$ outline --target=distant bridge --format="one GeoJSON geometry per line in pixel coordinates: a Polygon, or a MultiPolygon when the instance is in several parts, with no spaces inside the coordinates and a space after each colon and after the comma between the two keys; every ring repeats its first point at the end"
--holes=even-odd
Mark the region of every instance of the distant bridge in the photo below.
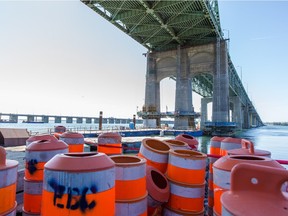
{"type": "Polygon", "coordinates": [[[255,125],[262,127],[263,123],[253,104],[249,98],[233,64],[227,48],[227,41],[224,37],[221,27],[217,0],[176,1],[121,0],[123,1],[111,0],[107,1],[101,0],[80,0],[86,5],[135,40],[148,49],[146,56],[147,62],[145,102],[141,114],[144,120],[144,125],[150,127],[159,126],[161,117],[160,102],[160,81],[171,76],[176,82],[175,113],[187,113],[182,115],[174,115],[175,121],[174,128],[193,128],[195,116],[192,97],[192,90],[203,97],[201,103],[201,127],[204,128],[207,120],[207,104],[212,102],[212,125],[232,125],[228,122],[234,122],[238,129],[249,128],[255,125]]]}
{"type": "MultiPolygon", "coordinates": [[[[52,122],[61,124],[63,121],[67,123],[76,123],[83,124],[81,123],[92,124],[98,124],[99,122],[100,117],[85,117],[79,116],[53,115],[49,115],[27,114],[22,114],[4,113],[0,113],[0,123],[14,123],[21,122],[20,119],[24,122],[31,123],[50,123],[52,122]]],[[[111,117],[107,118],[102,118],[102,123],[107,124],[128,124],[133,121],[133,118],[118,118],[111,117]]],[[[143,120],[139,119],[135,119],[137,124],[142,124],[143,120]]]]}

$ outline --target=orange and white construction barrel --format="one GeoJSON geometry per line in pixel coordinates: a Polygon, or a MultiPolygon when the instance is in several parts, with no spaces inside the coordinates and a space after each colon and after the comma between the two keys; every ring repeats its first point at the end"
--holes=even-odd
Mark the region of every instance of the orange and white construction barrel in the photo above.
{"type": "Polygon", "coordinates": [[[229,150],[227,152],[228,155],[253,155],[267,157],[271,158],[271,153],[272,152],[268,151],[257,149],[254,148],[254,144],[253,143],[249,141],[250,142],[242,142],[242,148],[229,150]]]}
{"type": "Polygon", "coordinates": [[[231,190],[224,192],[221,198],[222,210],[222,216],[245,215],[253,216],[264,215],[268,215],[287,216],[288,206],[288,197],[283,196],[283,192],[281,190],[281,186],[283,183],[288,181],[288,170],[258,165],[254,164],[243,164],[234,165],[231,174],[231,190]]]}
{"type": "Polygon", "coordinates": [[[12,216],[16,215],[16,209],[17,205],[16,198],[16,187],[17,181],[18,161],[12,160],[6,160],[6,153],[5,149],[1,146],[0,147],[0,199],[0,215],[7,215],[12,216]]]}
{"type": "Polygon", "coordinates": [[[68,144],[69,148],[69,152],[83,152],[84,150],[84,136],[81,134],[76,132],[72,132],[68,131],[60,135],[59,141],[60,140],[61,140],[68,144]]]}
{"type": "Polygon", "coordinates": [[[225,156],[223,155],[227,155],[227,151],[229,150],[242,148],[242,143],[246,143],[245,142],[249,143],[250,141],[245,139],[239,138],[226,137],[226,138],[221,141],[221,144],[220,155],[225,156]]]}
{"type": "Polygon", "coordinates": [[[107,133],[103,133],[98,136],[98,152],[100,152],[104,153],[108,155],[121,155],[122,153],[122,141],[121,143],[122,138],[120,134],[115,132],[105,132],[107,133]]]}
{"type": "Polygon", "coordinates": [[[222,213],[221,208],[222,208],[220,200],[223,193],[226,191],[230,190],[231,178],[231,171],[234,166],[238,164],[244,163],[255,164],[259,165],[272,167],[284,169],[284,167],[274,160],[270,158],[257,156],[243,155],[227,155],[218,159],[213,165],[213,177],[214,199],[214,205],[213,212],[214,210],[214,215],[221,215],[222,213]]]}
{"type": "MultiPolygon", "coordinates": [[[[208,216],[213,216],[214,197],[213,184],[213,163],[219,158],[209,157],[209,164],[208,183],[208,199],[207,212],[208,216]]],[[[213,136],[210,140],[210,149],[209,147],[210,154],[215,155],[220,155],[221,146],[221,142],[227,137],[223,137],[213,136]]]]}
{"type": "Polygon", "coordinates": [[[25,152],[25,177],[27,180],[42,181],[43,179],[43,172],[45,163],[55,156],[57,154],[64,153],[68,153],[68,145],[62,141],[60,141],[56,139],[55,140],[51,139],[52,140],[38,140],[33,142],[26,147],[25,152]]]}
{"type": "Polygon", "coordinates": [[[169,139],[171,140],[164,140],[170,147],[172,149],[176,149],[174,150],[179,149],[190,149],[188,145],[188,144],[183,141],[178,140],[174,139],[169,139]]]}
{"type": "Polygon", "coordinates": [[[66,131],[66,127],[64,126],[59,125],[59,126],[54,127],[54,131],[53,135],[58,139],[60,139],[61,134],[65,133],[66,131]]]}
{"type": "Polygon", "coordinates": [[[209,151],[210,149],[210,154],[217,155],[222,155],[220,154],[221,146],[221,142],[227,137],[223,137],[213,136],[210,140],[210,146],[209,151]]]}
{"type": "Polygon", "coordinates": [[[116,211],[115,216],[135,216],[133,215],[142,216],[147,216],[147,196],[146,196],[141,199],[132,200],[128,202],[126,201],[116,201],[116,211]]]}
{"type": "Polygon", "coordinates": [[[180,182],[183,184],[203,184],[205,181],[206,167],[206,163],[207,155],[203,153],[191,150],[176,150],[170,149],[167,170],[167,177],[173,181],[180,182]]]}
{"type": "Polygon", "coordinates": [[[165,205],[162,211],[162,215],[165,216],[185,216],[183,215],[188,216],[204,216],[205,211],[203,208],[203,211],[199,212],[187,212],[179,210],[175,210],[170,208],[166,205],[166,207],[165,205]]]}
{"type": "Polygon", "coordinates": [[[105,153],[82,153],[75,153],[59,154],[53,157],[50,161],[45,164],[41,215],[44,216],[58,215],[65,216],[78,216],[82,215],[89,216],[100,215],[115,216],[115,164],[105,153]]]}
{"type": "Polygon", "coordinates": [[[204,208],[205,185],[205,181],[201,184],[184,184],[177,182],[172,181],[168,176],[168,179],[170,183],[170,195],[169,200],[167,204],[167,207],[173,210],[185,212],[189,213],[190,212],[199,213],[203,212],[204,208]]]}
{"type": "Polygon", "coordinates": [[[116,203],[118,199],[119,200],[130,200],[142,198],[147,195],[146,186],[146,159],[131,155],[117,155],[109,157],[114,161],[115,165],[115,170],[116,174],[115,179],[116,203]]]}
{"type": "Polygon", "coordinates": [[[139,156],[145,158],[147,161],[147,165],[151,166],[159,170],[160,172],[165,173],[167,169],[168,158],[170,149],[169,145],[162,141],[156,139],[150,138],[146,138],[142,140],[142,142],[138,155],[139,156]]]}
{"type": "Polygon", "coordinates": [[[158,209],[162,204],[167,203],[170,195],[170,186],[168,180],[164,174],[162,173],[157,169],[151,166],[147,166],[146,171],[147,188],[148,194],[148,215],[157,215],[158,209]]]}
{"type": "Polygon", "coordinates": [[[42,193],[42,189],[43,181],[35,181],[27,180],[24,176],[24,190],[23,201],[24,199],[23,206],[23,213],[22,211],[23,216],[38,215],[40,216],[41,210],[42,193]]]}
{"type": "Polygon", "coordinates": [[[68,145],[62,141],[60,141],[56,139],[44,140],[38,140],[33,142],[26,147],[25,156],[25,170],[24,185],[23,208],[23,215],[26,216],[36,215],[40,215],[41,211],[42,189],[44,170],[44,165],[53,157],[58,154],[64,153],[68,153],[68,145]]]}
{"type": "Polygon", "coordinates": [[[197,150],[199,142],[198,141],[196,138],[190,135],[186,134],[181,134],[177,136],[176,135],[175,139],[178,140],[182,141],[188,144],[189,147],[193,150],[197,150]]]}
{"type": "Polygon", "coordinates": [[[31,136],[26,140],[26,146],[27,146],[33,142],[39,140],[49,140],[56,141],[57,139],[56,137],[50,134],[39,134],[31,136]]]}

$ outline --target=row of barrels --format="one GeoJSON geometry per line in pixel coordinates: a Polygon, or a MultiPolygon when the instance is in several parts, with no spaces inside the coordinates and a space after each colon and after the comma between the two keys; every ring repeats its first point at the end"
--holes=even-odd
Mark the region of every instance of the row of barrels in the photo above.
{"type": "MultiPolygon", "coordinates": [[[[102,215],[123,215],[151,215],[159,205],[168,201],[170,189],[166,176],[157,169],[152,166],[147,165],[147,161],[144,157],[136,156],[120,155],[108,156],[102,153],[70,152],[69,146],[66,142],[73,143],[71,139],[65,142],[60,139],[66,136],[61,135],[57,138],[51,135],[46,134],[30,137],[26,143],[25,161],[24,196],[23,215],[27,216],[34,215],[94,215],[98,213],[102,215]],[[111,202],[115,203],[116,210],[111,202]],[[147,202],[150,207],[147,209],[147,202]]],[[[0,215],[10,215],[15,215],[15,209],[17,204],[15,201],[15,190],[9,190],[8,196],[3,196],[10,205],[3,205],[7,208],[1,210],[0,215]],[[12,201],[14,205],[11,206],[12,201]]],[[[171,147],[189,149],[188,144],[181,141],[170,140],[171,147]]],[[[11,161],[5,159],[5,164],[1,168],[11,171],[10,167],[11,161]]],[[[15,176],[17,176],[17,170],[18,162],[12,161],[15,176]]],[[[17,177],[11,178],[11,174],[9,174],[9,179],[14,182],[15,187],[17,177]]],[[[3,177],[7,176],[7,172],[4,172],[3,177]]],[[[196,144],[194,139],[191,146],[196,144]]],[[[71,134],[76,138],[75,134],[71,134]]]]}
{"type": "Polygon", "coordinates": [[[271,153],[268,151],[255,149],[252,142],[244,139],[227,137],[212,137],[210,141],[209,176],[208,181],[208,205],[207,214],[210,216],[216,216],[223,215],[227,216],[234,215],[288,215],[288,194],[287,192],[288,174],[287,170],[276,161],[271,158],[271,153]]]}
{"type": "MultiPolygon", "coordinates": [[[[198,143],[193,138],[183,134],[173,140],[162,141],[155,139],[143,139],[138,156],[105,153],[69,152],[69,145],[62,140],[50,135],[43,135],[48,137],[37,136],[37,141],[27,140],[26,154],[25,158],[24,197],[23,215],[132,215],[204,215],[205,178],[206,154],[196,151],[198,143]],[[188,140],[182,141],[183,138],[188,140]]],[[[283,182],[287,181],[287,171],[278,163],[270,158],[270,152],[254,149],[253,143],[242,139],[213,137],[210,142],[210,154],[222,156],[219,160],[210,160],[208,186],[209,193],[208,206],[208,215],[252,215],[253,208],[250,212],[238,205],[241,200],[245,204],[251,195],[251,204],[256,205],[254,200],[268,201],[256,191],[268,192],[274,191],[272,204],[278,201],[281,205],[269,205],[277,215],[287,215],[287,193],[282,194],[281,189],[283,182]],[[252,196],[254,191],[256,197],[252,196]],[[242,193],[245,189],[247,193],[242,193]],[[269,181],[266,180],[269,175],[269,181]]],[[[16,207],[15,196],[18,162],[5,159],[6,152],[2,147],[0,161],[0,176],[4,183],[0,184],[1,199],[0,215],[14,216],[16,207]]],[[[119,138],[115,134],[109,139],[99,142],[119,144],[119,138]]],[[[261,211],[268,215],[266,210],[263,206],[261,211]]]]}

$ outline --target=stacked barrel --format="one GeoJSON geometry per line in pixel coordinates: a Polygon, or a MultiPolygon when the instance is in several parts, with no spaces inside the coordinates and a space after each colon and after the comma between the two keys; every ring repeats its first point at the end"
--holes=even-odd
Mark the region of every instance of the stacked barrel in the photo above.
{"type": "Polygon", "coordinates": [[[209,166],[208,185],[208,200],[207,213],[209,216],[213,216],[214,197],[213,184],[213,166],[214,162],[218,160],[217,156],[220,156],[221,145],[221,141],[222,141],[227,137],[221,137],[215,136],[210,139],[210,146],[209,150],[211,155],[216,156],[214,157],[209,157],[209,166]]]}
{"type": "MultiPolygon", "coordinates": [[[[222,206],[220,201],[222,194],[226,191],[230,190],[231,180],[231,171],[235,165],[244,163],[253,164],[264,166],[272,167],[280,169],[285,169],[279,163],[267,157],[254,156],[250,155],[226,155],[217,160],[213,165],[213,177],[214,199],[214,215],[219,216],[217,215],[222,215],[222,206]]],[[[241,181],[237,180],[241,183],[242,179],[241,177],[241,181]]]]}
{"type": "Polygon", "coordinates": [[[26,146],[27,146],[33,142],[39,140],[52,140],[56,141],[57,139],[56,137],[50,134],[39,134],[31,136],[26,140],[26,146]]]}
{"type": "Polygon", "coordinates": [[[98,136],[98,152],[100,152],[104,153],[108,155],[117,155],[122,154],[122,144],[121,142],[122,138],[120,134],[119,133],[109,132],[105,132],[107,133],[103,133],[98,136]]]}
{"type": "Polygon", "coordinates": [[[151,166],[157,169],[164,174],[166,172],[167,168],[170,146],[163,141],[162,141],[155,139],[149,138],[147,138],[142,140],[142,144],[139,151],[138,156],[146,159],[147,161],[147,165],[151,166]]]}
{"type": "Polygon", "coordinates": [[[44,216],[60,215],[63,216],[78,216],[82,215],[89,216],[100,215],[111,216],[115,216],[115,164],[106,154],[100,153],[77,153],[59,154],[53,157],[50,161],[45,164],[44,170],[43,193],[41,215],[44,216]]]}
{"type": "Polygon", "coordinates": [[[198,141],[196,138],[190,135],[186,134],[180,134],[174,138],[176,139],[174,140],[179,140],[184,142],[188,144],[189,148],[193,150],[197,150],[199,142],[198,141]]]}
{"type": "Polygon", "coordinates": [[[64,126],[58,125],[60,126],[56,126],[54,129],[54,135],[58,140],[60,138],[61,134],[65,133],[66,131],[66,127],[64,126]]]}
{"type": "Polygon", "coordinates": [[[148,215],[157,215],[161,212],[161,208],[162,204],[167,203],[170,195],[170,186],[168,181],[165,175],[155,168],[147,165],[146,170],[146,179],[147,183],[148,199],[148,215]]]}
{"type": "Polygon", "coordinates": [[[129,155],[118,155],[109,157],[115,162],[115,173],[116,171],[115,180],[115,190],[116,194],[115,198],[116,206],[116,216],[138,215],[141,216],[147,215],[147,201],[146,178],[146,159],[135,156],[129,155]]]}
{"type": "Polygon", "coordinates": [[[60,135],[59,141],[60,140],[61,140],[68,144],[69,150],[69,152],[83,152],[84,150],[84,136],[81,134],[76,132],[72,132],[68,131],[60,135]]]}
{"type": "Polygon", "coordinates": [[[40,215],[41,211],[42,190],[43,178],[43,172],[45,163],[58,154],[63,153],[68,153],[68,148],[67,144],[62,141],[55,139],[46,140],[37,140],[31,143],[26,147],[25,156],[25,166],[24,189],[24,196],[23,215],[25,216],[36,215],[40,215]]]}
{"type": "Polygon", "coordinates": [[[168,139],[170,140],[165,140],[165,142],[169,145],[171,149],[189,149],[189,148],[188,144],[183,141],[174,139],[168,139]]]}
{"type": "Polygon", "coordinates": [[[0,199],[0,215],[11,216],[17,215],[16,214],[16,209],[17,205],[16,198],[16,188],[17,178],[18,162],[14,160],[6,160],[6,152],[4,148],[0,146],[0,199]]]}
{"type": "Polygon", "coordinates": [[[205,185],[205,177],[206,163],[207,155],[200,152],[195,151],[191,150],[175,150],[171,149],[169,152],[169,157],[167,170],[166,174],[170,184],[170,195],[169,200],[165,208],[166,215],[171,215],[171,212],[182,215],[187,215],[191,214],[202,215],[204,214],[204,207],[205,185]]]}
{"type": "Polygon", "coordinates": [[[288,197],[283,196],[281,189],[281,185],[288,180],[288,171],[284,169],[275,168],[251,164],[246,164],[239,164],[234,167],[231,174],[231,189],[223,193],[221,200],[222,208],[222,215],[228,216],[237,215],[247,215],[251,216],[266,215],[286,216],[288,207],[288,197]]]}

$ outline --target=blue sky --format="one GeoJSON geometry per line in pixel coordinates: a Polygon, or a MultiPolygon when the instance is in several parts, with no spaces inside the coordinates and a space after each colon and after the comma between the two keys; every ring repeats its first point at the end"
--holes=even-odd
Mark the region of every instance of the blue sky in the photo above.
{"type": "MultiPolygon", "coordinates": [[[[125,117],[132,117],[144,103],[146,60],[142,53],[146,52],[145,48],[113,26],[78,0],[70,1],[0,1],[0,60],[1,82],[0,89],[1,113],[25,113],[67,115],[98,116],[100,111],[104,111],[104,116],[125,117]]],[[[241,68],[243,83],[259,113],[263,121],[288,121],[287,107],[288,102],[286,98],[288,77],[288,58],[287,50],[288,46],[287,29],[288,15],[288,1],[231,1],[219,1],[221,25],[227,38],[230,37],[229,48],[231,57],[240,74],[241,68]]],[[[174,109],[175,93],[175,82],[166,78],[161,84],[161,107],[163,111],[168,107],[169,111],[174,109]]],[[[200,97],[194,94],[193,103],[196,111],[200,111],[200,97]]]]}

